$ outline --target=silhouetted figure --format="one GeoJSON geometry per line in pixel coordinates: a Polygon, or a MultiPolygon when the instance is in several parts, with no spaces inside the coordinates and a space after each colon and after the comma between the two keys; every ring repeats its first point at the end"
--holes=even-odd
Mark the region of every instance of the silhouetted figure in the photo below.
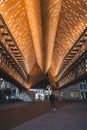
{"type": "Polygon", "coordinates": [[[53,91],[49,97],[51,110],[55,110],[54,111],[56,110],[55,103],[55,97],[53,91]]]}

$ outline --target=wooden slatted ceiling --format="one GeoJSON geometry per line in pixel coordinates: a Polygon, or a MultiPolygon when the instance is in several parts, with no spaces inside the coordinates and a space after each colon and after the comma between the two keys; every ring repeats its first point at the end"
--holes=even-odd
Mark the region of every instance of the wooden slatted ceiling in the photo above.
{"type": "MultiPolygon", "coordinates": [[[[4,0],[6,1],[2,0],[0,2],[0,12],[2,15],[14,38],[24,57],[27,68],[28,73],[31,74],[34,69],[36,63],[38,64],[42,72],[45,73],[50,72],[54,79],[55,81],[55,77],[57,74],[63,59],[68,52],[74,44],[80,35],[87,25],[87,1],[85,0],[76,0],[78,1],[72,0],[4,0]]],[[[39,72],[37,68],[37,77],[39,72]]],[[[33,83],[34,82],[32,82],[31,87],[33,83]]]]}
{"type": "Polygon", "coordinates": [[[29,26],[27,18],[25,9],[24,5],[24,1],[22,0],[15,0],[17,1],[13,0],[1,0],[0,3],[0,12],[2,15],[5,21],[13,36],[15,40],[23,55],[24,56],[28,73],[31,71],[36,62],[36,59],[34,51],[33,44],[32,40],[29,26]]]}
{"type": "Polygon", "coordinates": [[[52,59],[53,49],[55,41],[56,32],[57,30],[57,26],[58,24],[60,11],[61,5],[62,0],[41,0],[41,9],[42,19],[43,35],[43,41],[44,49],[43,47],[44,51],[44,55],[45,53],[44,57],[44,61],[45,73],[47,72],[50,67],[52,59]]]}
{"type": "Polygon", "coordinates": [[[29,79],[29,83],[27,85],[29,89],[32,85],[34,85],[39,82],[39,81],[43,79],[44,75],[41,70],[38,64],[35,64],[35,65],[31,72],[29,76],[30,76],[29,79]]]}
{"type": "Polygon", "coordinates": [[[34,47],[37,60],[37,62],[39,65],[42,71],[43,71],[43,50],[42,45],[43,47],[42,40],[42,28],[41,15],[40,4],[40,0],[25,0],[25,5],[27,13],[28,19],[30,25],[31,35],[32,33],[33,43],[34,47]]]}
{"type": "Polygon", "coordinates": [[[87,2],[84,0],[73,1],[71,0],[63,0],[61,9],[59,22],[57,30],[56,38],[55,39],[54,50],[52,60],[52,67],[55,73],[55,75],[56,75],[59,69],[63,59],[70,49],[74,44],[75,42],[86,27],[87,25],[87,2]]]}

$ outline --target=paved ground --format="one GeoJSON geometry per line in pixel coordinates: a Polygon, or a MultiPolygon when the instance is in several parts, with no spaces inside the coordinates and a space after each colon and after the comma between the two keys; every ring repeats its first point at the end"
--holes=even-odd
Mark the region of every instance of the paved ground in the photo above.
{"type": "Polygon", "coordinates": [[[77,102],[75,103],[76,102],[69,104],[63,107],[58,109],[54,112],[51,112],[51,111],[46,114],[43,115],[32,120],[22,124],[12,129],[13,130],[87,130],[87,102],[77,102]]]}
{"type": "Polygon", "coordinates": [[[15,108],[22,106],[28,103],[24,102],[15,102],[13,103],[6,103],[0,104],[0,110],[5,110],[15,108]]]}
{"type": "MultiPolygon", "coordinates": [[[[0,105],[0,130],[10,130],[15,127],[19,125],[29,121],[38,117],[47,113],[49,113],[50,109],[50,106],[48,101],[44,101],[46,102],[39,102],[23,103],[13,103],[0,105]]],[[[55,107],[60,108],[70,103],[68,102],[58,102],[57,100],[56,105],[57,106],[55,107]]],[[[26,128],[24,129],[26,130],[26,128]]]]}

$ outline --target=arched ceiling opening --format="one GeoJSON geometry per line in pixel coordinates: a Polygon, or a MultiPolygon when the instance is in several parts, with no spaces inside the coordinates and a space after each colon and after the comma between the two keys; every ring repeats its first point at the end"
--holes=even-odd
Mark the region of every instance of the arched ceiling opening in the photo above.
{"type": "Polygon", "coordinates": [[[48,73],[52,78],[52,83],[54,79],[54,83],[55,82],[55,78],[63,61],[64,58],[76,41],[87,26],[87,1],[85,0],[76,0],[78,1],[72,0],[0,0],[0,13],[4,19],[8,27],[18,46],[20,50],[24,57],[27,73],[29,74],[30,78],[29,84],[27,84],[27,87],[31,87],[32,85],[36,83],[48,73]]]}

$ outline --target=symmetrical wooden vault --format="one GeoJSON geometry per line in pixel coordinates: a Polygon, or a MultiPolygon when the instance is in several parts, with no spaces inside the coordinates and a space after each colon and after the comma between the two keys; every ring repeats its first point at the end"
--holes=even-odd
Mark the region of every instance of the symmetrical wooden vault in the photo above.
{"type": "MultiPolygon", "coordinates": [[[[21,83],[25,82],[24,86],[28,88],[29,88],[37,82],[41,80],[45,75],[48,75],[48,77],[51,83],[55,86],[56,78],[55,78],[57,75],[64,58],[69,51],[77,40],[83,31],[87,26],[87,1],[85,0],[0,0],[0,13],[3,18],[13,37],[24,59],[24,63],[26,68],[26,72],[24,71],[23,71],[25,75],[29,77],[29,82],[27,77],[27,81],[23,81],[19,83],[21,83]]],[[[9,44],[9,40],[3,45],[9,44]]],[[[23,66],[19,68],[23,69],[22,70],[25,68],[23,66]]],[[[3,29],[2,27],[2,31],[3,33],[3,29]]]]}

